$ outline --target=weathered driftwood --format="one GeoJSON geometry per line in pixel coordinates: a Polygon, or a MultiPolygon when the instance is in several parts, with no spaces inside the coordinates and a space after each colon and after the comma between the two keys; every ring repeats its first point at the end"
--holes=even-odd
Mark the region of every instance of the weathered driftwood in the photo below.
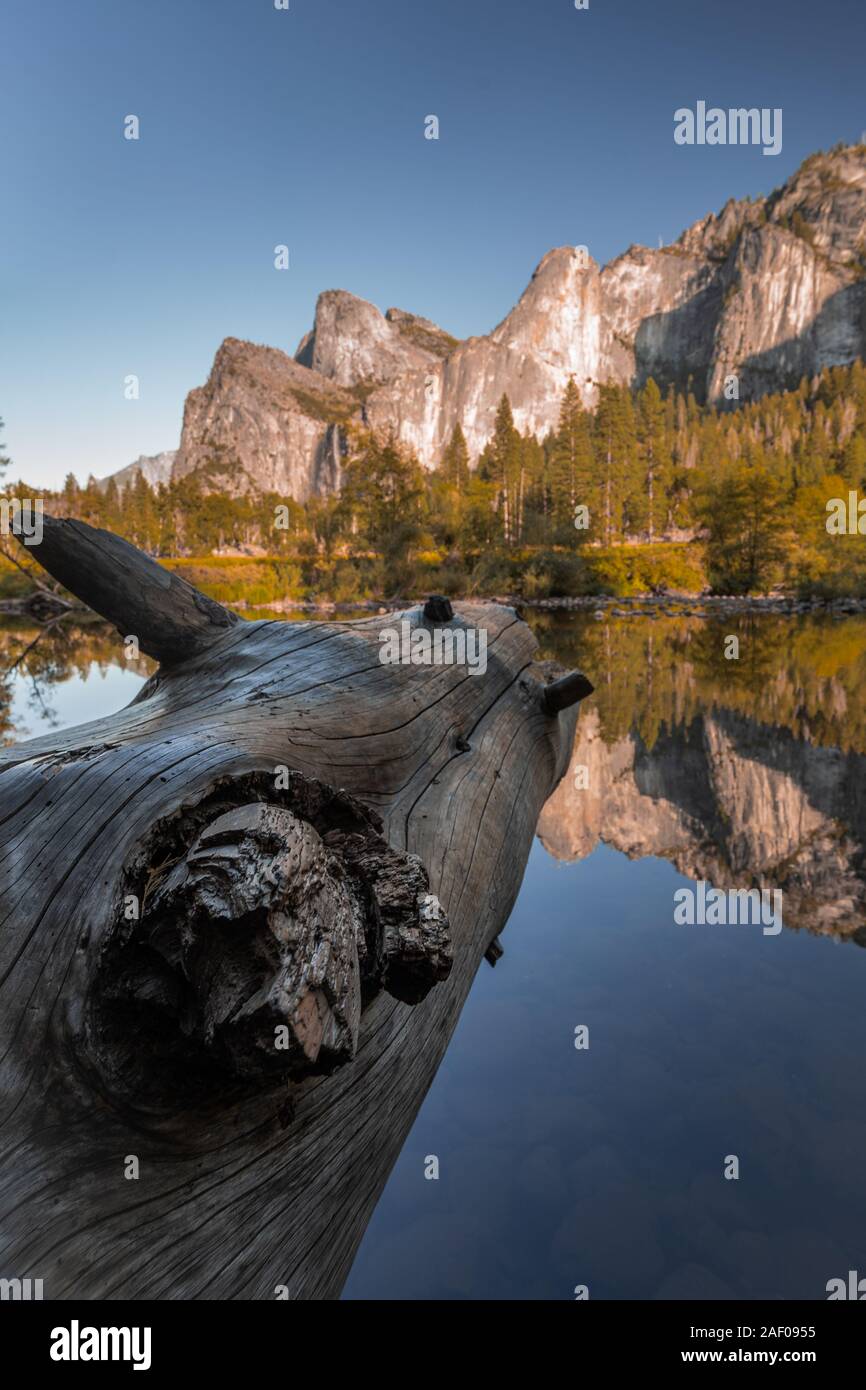
{"type": "Polygon", "coordinates": [[[39,558],[52,575],[163,663],[130,707],[109,718],[0,752],[0,816],[4,833],[0,871],[0,1276],[42,1278],[46,1297],[269,1299],[284,1285],[293,1299],[338,1295],[371,1212],[443,1054],[479,962],[502,953],[495,940],[517,893],[540,808],[567,766],[576,713],[563,696],[587,693],[588,682],[544,693],[561,670],[534,662],[535,639],[510,608],[491,605],[434,606],[356,623],[243,622],[111,534],[47,517],[39,558]],[[382,665],[380,625],[402,621],[486,627],[488,669],[480,676],[460,666],[382,665]]]}

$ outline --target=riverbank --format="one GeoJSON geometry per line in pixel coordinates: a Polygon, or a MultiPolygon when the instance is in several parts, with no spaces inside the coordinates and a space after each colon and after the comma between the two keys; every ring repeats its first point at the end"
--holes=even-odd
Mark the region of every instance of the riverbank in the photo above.
{"type": "Polygon", "coordinates": [[[606,596],[520,600],[521,607],[537,609],[589,610],[605,616],[633,617],[638,616],[667,616],[714,617],[728,613],[763,613],[775,615],[828,614],[848,615],[866,613],[866,598],[806,598],[782,595],[752,596],[723,596],[668,593],[664,595],[644,595],[625,598],[606,596]]]}
{"type": "MultiPolygon", "coordinates": [[[[805,598],[787,595],[725,596],[667,592],[626,597],[603,595],[528,599],[519,595],[467,595],[453,598],[453,602],[479,603],[492,602],[529,610],[552,610],[592,612],[600,616],[627,618],[671,616],[716,617],[729,613],[765,613],[769,615],[850,615],[866,613],[866,598],[805,598]]],[[[386,614],[424,601],[427,594],[382,600],[368,599],[336,603],[328,600],[303,600],[285,599],[255,604],[239,601],[227,605],[239,612],[249,611],[288,614],[333,614],[337,613],[386,614]]]]}
{"type": "MultiPolygon", "coordinates": [[[[828,592],[821,595],[777,591],[760,595],[710,595],[706,579],[681,565],[676,577],[643,574],[639,593],[608,592],[570,593],[529,592],[516,573],[493,575],[480,593],[466,590],[458,578],[433,567],[422,577],[415,575],[402,593],[381,597],[382,576],[371,572],[363,583],[357,569],[348,562],[330,575],[328,584],[305,583],[298,566],[272,558],[254,560],[210,558],[161,560],[168,571],[185,579],[213,599],[248,617],[275,615],[290,617],[385,614],[424,600],[432,592],[444,592],[455,602],[499,602],[529,611],[589,612],[612,618],[660,617],[664,616],[717,617],[729,613],[788,615],[825,614],[849,615],[866,613],[866,597],[828,592]]],[[[54,594],[33,586],[39,573],[25,574],[0,554],[0,611],[10,615],[25,615],[43,622],[58,615],[73,600],[65,594],[54,594]]]]}
{"type": "MultiPolygon", "coordinates": [[[[246,615],[373,614],[407,606],[432,593],[443,593],[455,601],[478,602],[491,597],[532,610],[599,611],[615,616],[671,612],[710,616],[722,610],[798,614],[817,612],[866,613],[866,582],[858,580],[859,547],[846,556],[833,575],[809,576],[805,571],[791,573],[758,595],[713,594],[700,542],[584,549],[580,554],[520,547],[507,555],[477,555],[472,565],[447,563],[431,552],[400,575],[387,574],[380,556],[325,559],[322,555],[245,557],[208,556],[160,559],[159,563],[218,602],[246,615]]],[[[10,605],[9,612],[27,608],[41,576],[34,555],[23,559],[29,574],[0,553],[0,600],[10,605]]]]}

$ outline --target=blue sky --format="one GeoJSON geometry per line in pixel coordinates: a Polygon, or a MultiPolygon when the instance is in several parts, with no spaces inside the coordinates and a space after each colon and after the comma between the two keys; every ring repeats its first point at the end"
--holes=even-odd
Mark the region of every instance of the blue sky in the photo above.
{"type": "Polygon", "coordinates": [[[13,477],[56,486],[67,472],[103,474],[178,442],[185,393],[205,380],[220,340],[231,335],[295,351],[322,289],[336,287],[429,316],[460,337],[489,331],[513,305],[542,255],[554,245],[583,243],[603,263],[636,241],[656,246],[732,196],[770,192],[814,149],[858,139],[866,126],[866,11],[849,0],[592,0],[584,12],[561,0],[291,0],[288,12],[256,0],[6,0],[1,35],[2,212],[0,402],[13,477]],[[783,107],[784,143],[778,158],[763,157],[759,147],[680,147],[673,142],[673,111],[701,100],[717,106],[783,107]],[[140,117],[140,141],[123,139],[124,116],[140,117]],[[273,247],[290,247],[291,269],[274,270],[273,247]],[[424,140],[424,117],[439,116],[440,140],[424,140]],[[124,377],[140,379],[140,399],[124,399],[124,377]]]}

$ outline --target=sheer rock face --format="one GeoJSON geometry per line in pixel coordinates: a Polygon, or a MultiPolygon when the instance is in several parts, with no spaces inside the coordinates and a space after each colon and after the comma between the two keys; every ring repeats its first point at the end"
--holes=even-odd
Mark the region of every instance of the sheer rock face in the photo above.
{"type": "Polygon", "coordinates": [[[801,742],[787,732],[769,729],[741,716],[719,712],[660,735],[650,751],[634,734],[606,744],[596,710],[589,709],[581,721],[569,771],[541,814],[537,831],[547,851],[559,860],[585,859],[599,843],[606,843],[633,858],[668,858],[682,874],[722,888],[764,886],[784,890],[784,925],[847,937],[861,931],[866,909],[866,877],[862,847],[866,838],[866,803],[863,796],[864,757],[801,742]],[[588,770],[576,778],[579,766],[588,770]]]}
{"type": "Polygon", "coordinates": [[[866,145],[811,157],[783,187],[764,199],[734,201],[691,226],[675,244],[657,249],[635,246],[602,269],[580,247],[561,247],[546,254],[517,305],[490,334],[458,342],[427,320],[391,308],[384,316],[376,307],[343,291],[327,291],[318,300],[314,329],[303,340],[294,361],[274,350],[226,340],[206,386],[189,394],[175,477],[207,466],[213,486],[241,492],[252,483],[300,498],[338,486],[342,429],[352,420],[396,431],[427,467],[435,466],[456,424],[460,423],[475,458],[491,437],[498,400],[508,393],[518,427],[541,437],[556,426],[563,389],[573,375],[587,405],[593,404],[599,382],[643,382],[650,374],[663,386],[691,382],[697,397],[722,402],[727,376],[737,375],[740,401],[788,387],[828,365],[848,363],[866,349],[866,145]]]}
{"type": "Polygon", "coordinates": [[[430,321],[394,308],[383,316],[375,306],[342,291],[329,291],[319,297],[315,329],[304,338],[294,360],[279,350],[227,338],[220,347],[206,386],[191,391],[186,400],[181,446],[172,469],[175,480],[196,472],[206,489],[240,495],[257,489],[304,501],[310,496],[334,491],[339,487],[341,458],[345,447],[345,428],[350,422],[363,423],[363,398],[377,385],[423,371],[436,364],[457,343],[430,321]]]}
{"type": "Polygon", "coordinates": [[[325,377],[297,363],[281,351],[228,338],[221,344],[206,386],[190,391],[185,404],[182,440],[172,473],[175,480],[196,472],[207,489],[241,495],[255,489],[305,501],[310,495],[333,491],[339,483],[341,429],[358,411],[358,400],[325,377]]]}
{"type": "Polygon", "coordinates": [[[601,324],[598,268],[593,260],[571,246],[552,251],[543,259],[517,306],[489,336],[466,340],[444,359],[414,371],[371,394],[367,402],[367,416],[372,427],[394,427],[426,466],[435,466],[457,423],[461,424],[472,456],[478,456],[491,436],[497,404],[504,392],[509,395],[518,428],[543,436],[555,423],[568,377],[574,375],[586,395],[592,392],[591,378],[597,373],[601,324]]]}

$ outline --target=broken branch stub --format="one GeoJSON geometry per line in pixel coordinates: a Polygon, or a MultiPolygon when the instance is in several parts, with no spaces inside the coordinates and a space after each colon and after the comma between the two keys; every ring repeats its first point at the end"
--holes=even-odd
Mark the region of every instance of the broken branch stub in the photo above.
{"type": "Polygon", "coordinates": [[[123,636],[136,635],[141,650],[162,663],[173,664],[200,653],[240,620],[237,615],[205,595],[118,536],[76,520],[60,519],[43,514],[43,534],[37,557],[44,569],[88,606],[114,624],[123,636]]]}
{"type": "Polygon", "coordinates": [[[593,693],[594,687],[587,677],[578,671],[572,671],[543,687],[542,694],[542,707],[548,715],[553,716],[576,704],[593,693]]]}

